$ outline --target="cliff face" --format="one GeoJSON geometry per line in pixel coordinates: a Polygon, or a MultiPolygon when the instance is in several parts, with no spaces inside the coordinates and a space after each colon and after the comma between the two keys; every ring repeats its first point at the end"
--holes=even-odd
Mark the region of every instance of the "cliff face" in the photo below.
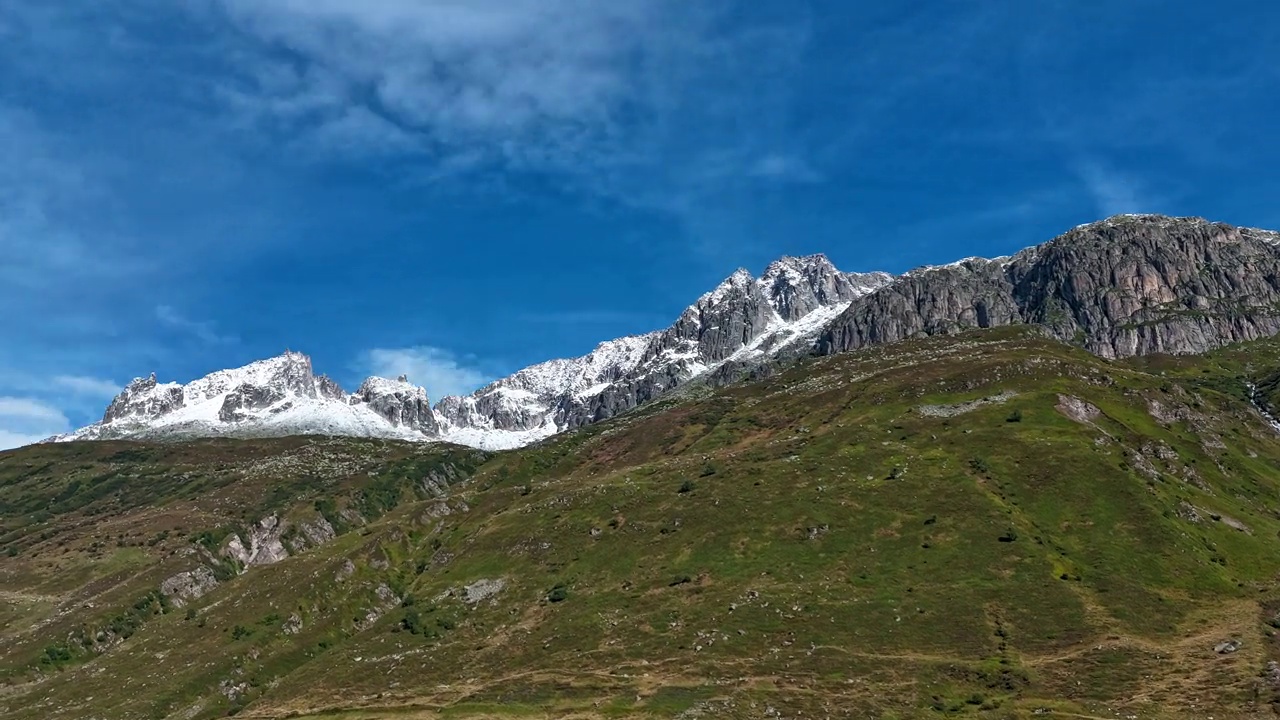
{"type": "Polygon", "coordinates": [[[1058,339],[1079,343],[1096,354],[1110,358],[1153,353],[1191,354],[1280,332],[1280,234],[1188,218],[1153,216],[1121,216],[1075,229],[1047,243],[999,260],[971,259],[949,265],[912,271],[876,292],[858,299],[819,337],[817,351],[828,354],[906,338],[1020,323],[1042,324],[1058,339]]]}

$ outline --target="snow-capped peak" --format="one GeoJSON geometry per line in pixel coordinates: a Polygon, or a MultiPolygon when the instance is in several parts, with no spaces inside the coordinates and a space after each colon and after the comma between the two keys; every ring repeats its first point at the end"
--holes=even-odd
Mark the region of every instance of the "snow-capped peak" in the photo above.
{"type": "Polygon", "coordinates": [[[407,379],[368,378],[356,394],[349,395],[330,378],[314,375],[310,358],[302,353],[288,351],[278,356],[253,362],[238,368],[217,371],[188,383],[158,383],[155,374],[134,380],[114,399],[101,421],[56,440],[105,439],[126,437],[263,436],[302,434],[323,434],[428,439],[438,431],[425,390],[407,383],[407,379]]]}
{"type": "Polygon", "coordinates": [[[852,300],[890,282],[888,273],[842,273],[823,255],[784,257],[770,264],[759,279],[740,268],[686,309],[668,329],[601,342],[587,355],[535,364],[465,397],[444,397],[432,408],[426,390],[404,378],[369,377],[350,395],[328,377],[314,373],[310,357],[293,351],[228,370],[221,370],[184,384],[158,382],[155,375],[135,380],[115,399],[100,422],[58,439],[175,438],[218,435],[247,436],[318,434],[389,437],[417,440],[441,439],[492,449],[521,446],[558,432],[607,418],[653,399],[675,387],[726,368],[746,367],[792,349],[801,352],[852,300]]]}
{"type": "Polygon", "coordinates": [[[770,264],[759,280],[743,268],[736,271],[682,312],[675,324],[665,330],[606,342],[584,357],[539,363],[465,397],[445,397],[435,406],[445,439],[497,449],[522,445],[560,431],[606,418],[656,397],[666,391],[731,364],[751,364],[792,347],[802,347],[855,298],[886,284],[893,278],[886,273],[842,274],[823,254],[800,257],[784,257],[770,264]]]}
{"type": "Polygon", "coordinates": [[[781,281],[796,283],[800,283],[805,275],[821,272],[838,273],[837,269],[824,254],[815,254],[806,256],[784,256],[770,263],[760,278],[760,282],[771,285],[781,281]]]}
{"type": "Polygon", "coordinates": [[[747,286],[754,281],[754,277],[744,268],[740,268],[718,284],[713,290],[702,295],[693,307],[704,306],[713,306],[719,303],[735,291],[747,286]]]}
{"type": "Polygon", "coordinates": [[[228,391],[243,385],[258,387],[273,387],[311,395],[315,395],[314,378],[310,357],[298,352],[288,351],[278,356],[253,362],[239,368],[217,371],[184,386],[184,394],[188,404],[224,396],[228,391]]]}

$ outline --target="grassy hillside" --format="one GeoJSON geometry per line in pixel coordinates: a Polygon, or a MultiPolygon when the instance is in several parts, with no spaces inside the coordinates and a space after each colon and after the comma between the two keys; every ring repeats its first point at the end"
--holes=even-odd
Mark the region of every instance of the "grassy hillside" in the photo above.
{"type": "Polygon", "coordinates": [[[1022,328],[905,343],[800,364],[766,380],[670,398],[619,419],[522,450],[490,456],[454,447],[311,438],[156,446],[120,443],[36,447],[0,455],[1,716],[17,718],[413,717],[911,717],[1240,718],[1269,714],[1280,693],[1280,640],[1280,435],[1251,407],[1248,390],[1280,373],[1280,342],[1232,348],[1208,357],[1107,362],[1022,328]],[[231,538],[262,532],[264,516],[285,521],[299,539],[323,517],[337,537],[299,545],[281,562],[245,568],[223,552],[231,538]],[[198,598],[176,601],[159,590],[166,579],[203,565],[218,583],[198,598]]]}

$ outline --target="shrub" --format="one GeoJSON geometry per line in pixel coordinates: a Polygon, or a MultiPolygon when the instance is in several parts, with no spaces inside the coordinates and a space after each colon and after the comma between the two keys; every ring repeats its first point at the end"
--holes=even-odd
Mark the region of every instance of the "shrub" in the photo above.
{"type": "Polygon", "coordinates": [[[556,603],[561,602],[567,599],[568,595],[567,587],[561,583],[554,586],[549,592],[547,596],[547,600],[552,603],[556,603]]]}
{"type": "Polygon", "coordinates": [[[1022,412],[1016,408],[1006,419],[1006,422],[1013,423],[1022,421],[1022,412]]]}
{"type": "Polygon", "coordinates": [[[57,666],[70,661],[72,657],[70,649],[63,645],[51,645],[46,647],[40,661],[41,665],[52,666],[57,666]]]}
{"type": "Polygon", "coordinates": [[[421,634],[424,629],[419,612],[415,608],[411,608],[406,611],[400,623],[400,627],[415,635],[421,634]]]}
{"type": "Polygon", "coordinates": [[[678,491],[681,494],[686,494],[692,492],[696,486],[692,480],[685,480],[681,485],[678,491]]]}

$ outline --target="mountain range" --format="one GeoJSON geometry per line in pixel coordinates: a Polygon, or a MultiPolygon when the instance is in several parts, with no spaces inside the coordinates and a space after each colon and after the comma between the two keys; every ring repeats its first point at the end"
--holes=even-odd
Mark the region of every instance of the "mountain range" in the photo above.
{"type": "Polygon", "coordinates": [[[135,379],[95,424],[63,439],[0,454],[0,719],[101,718],[578,718],[938,717],[1247,720],[1280,712],[1280,234],[1191,218],[1121,216],[1081,226],[1007,258],[974,258],[893,275],[840,273],[823,256],[779,259],[758,278],[739,270],[658,332],[606,342],[586,357],[536,364],[471,395],[431,401],[409,378],[370,378],[349,393],[295,351],[182,384],[135,379]]]}
{"type": "Polygon", "coordinates": [[[159,383],[154,375],[133,380],[108,408],[100,422],[50,440],[141,438],[172,439],[213,436],[260,437],[309,434],[447,441],[489,450],[518,447],[625,412],[695,380],[714,385],[767,372],[782,359],[844,352],[875,344],[1008,325],[1031,324],[1107,359],[1159,353],[1196,353],[1280,333],[1280,233],[1191,218],[1125,214],[1077,227],[1045,243],[999,259],[967,258],[947,265],[922,267],[900,275],[840,272],[824,255],[780,258],[757,278],[741,268],[690,306],[667,329],[603,342],[588,355],[536,364],[463,397],[444,397],[432,406],[426,391],[405,378],[369,378],[352,394],[324,375],[316,375],[307,356],[293,352],[186,383],[159,383]]]}

